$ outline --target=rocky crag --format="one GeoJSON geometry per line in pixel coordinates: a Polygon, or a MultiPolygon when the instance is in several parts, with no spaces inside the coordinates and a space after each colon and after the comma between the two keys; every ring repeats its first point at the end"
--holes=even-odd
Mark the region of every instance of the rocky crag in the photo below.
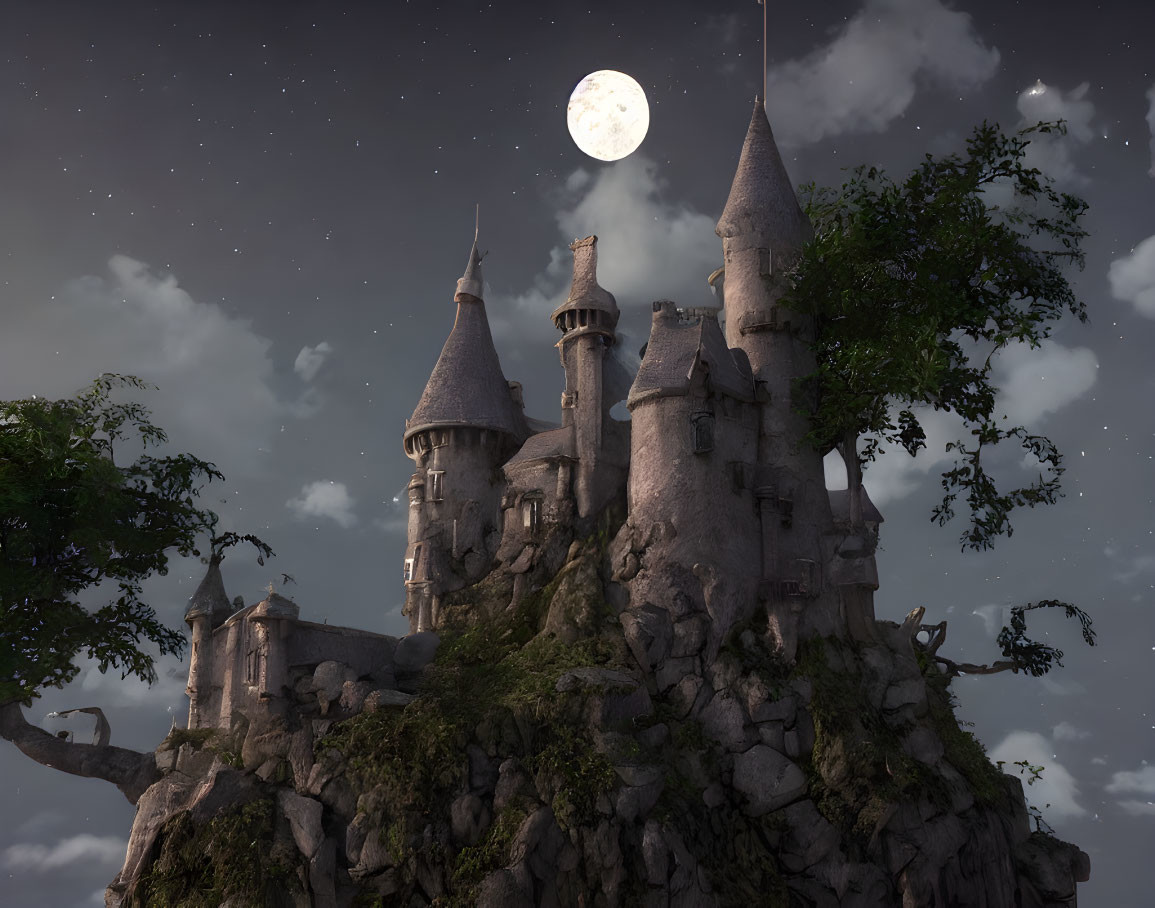
{"type": "Polygon", "coordinates": [[[295,707],[282,717],[253,721],[238,713],[229,729],[175,730],[156,751],[157,780],[141,794],[125,866],[106,894],[108,906],[611,906],[861,906],[1032,908],[1075,905],[1076,883],[1089,877],[1089,859],[1079,849],[1032,828],[1019,779],[999,771],[954,717],[946,678],[919,647],[919,613],[901,625],[879,620],[856,639],[817,636],[802,640],[792,664],[783,663],[759,614],[740,619],[720,641],[711,637],[709,616],[686,601],[631,602],[626,582],[647,564],[647,546],[611,507],[582,539],[560,528],[540,545],[516,607],[509,607],[514,578],[507,565],[447,599],[440,634],[412,634],[397,645],[390,679],[360,677],[329,661],[295,679],[295,707]]]}

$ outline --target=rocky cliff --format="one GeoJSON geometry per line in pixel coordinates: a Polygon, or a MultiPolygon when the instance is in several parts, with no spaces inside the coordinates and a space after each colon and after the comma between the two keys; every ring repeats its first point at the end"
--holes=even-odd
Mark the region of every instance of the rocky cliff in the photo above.
{"type": "Polygon", "coordinates": [[[780,663],[757,616],[737,623],[713,653],[707,616],[671,603],[631,602],[613,572],[612,521],[607,519],[583,540],[558,535],[544,544],[521,588],[533,590],[509,609],[514,576],[502,569],[447,602],[443,632],[409,637],[397,655],[397,690],[379,690],[331,662],[298,679],[289,718],[255,722],[238,715],[230,730],[174,731],[156,752],[162,777],[140,797],[125,867],[107,891],[107,905],[599,906],[972,906],[1037,908],[1074,905],[1076,883],[1089,877],[1089,858],[1077,848],[1033,829],[1018,778],[1001,773],[954,717],[946,679],[914,643],[916,626],[877,621],[865,642],[830,637],[805,640],[792,664],[780,663]]]}

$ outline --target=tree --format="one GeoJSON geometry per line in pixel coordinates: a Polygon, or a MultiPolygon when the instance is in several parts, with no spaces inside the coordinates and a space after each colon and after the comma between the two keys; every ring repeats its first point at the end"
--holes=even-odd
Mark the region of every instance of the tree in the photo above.
{"type": "Polygon", "coordinates": [[[944,497],[931,518],[943,525],[952,518],[960,495],[970,510],[970,524],[960,538],[964,548],[987,549],[999,535],[1012,535],[1010,513],[1018,507],[1052,503],[1060,496],[1061,454],[1049,439],[1022,426],[1006,426],[997,408],[991,368],[997,355],[1014,343],[1038,347],[1067,312],[1084,322],[1087,313],[1063,273],[1067,265],[1083,266],[1081,218],[1088,206],[1079,198],[1056,190],[1051,179],[1024,162],[1031,135],[1064,131],[1063,123],[1041,123],[1008,137],[986,122],[973,131],[964,156],[927,157],[905,180],[897,184],[875,167],[858,167],[840,189],[803,187],[803,200],[817,234],[802,254],[787,301],[791,308],[814,315],[817,401],[809,440],[824,453],[837,448],[845,461],[852,490],[861,484],[861,472],[886,445],[900,447],[913,456],[927,443],[918,408],[925,407],[957,413],[971,436],[946,445],[957,456],[953,467],[942,474],[944,497]],[[1037,481],[1000,491],[982,456],[1007,439],[1014,439],[1040,463],[1037,481]],[[1010,204],[1000,204],[997,193],[1008,192],[1010,204]]]}
{"type": "MultiPolygon", "coordinates": [[[[862,525],[860,495],[862,472],[886,446],[899,447],[915,457],[927,440],[918,412],[927,407],[957,414],[970,435],[945,445],[957,458],[942,475],[943,499],[931,515],[941,526],[953,518],[960,496],[969,510],[969,525],[959,538],[964,549],[989,549],[998,537],[1013,534],[1010,516],[1014,508],[1054,503],[1061,495],[1062,456],[1051,440],[1023,426],[1008,426],[998,408],[992,370],[997,355],[1014,343],[1037,348],[1067,313],[1084,322],[1087,312],[1063,273],[1069,265],[1082,269],[1085,201],[1055,189],[1052,179],[1024,162],[1031,135],[1066,131],[1062,122],[1040,123],[1009,137],[985,122],[973,131],[964,154],[926,159],[898,184],[875,167],[858,167],[840,189],[803,187],[803,201],[816,233],[797,264],[786,304],[814,317],[817,371],[804,379],[812,390],[808,441],[824,454],[837,448],[847,467],[852,524],[862,525]],[[1000,489],[984,461],[984,453],[1012,438],[1040,464],[1037,479],[1017,488],[1000,489]]],[[[1041,676],[1061,660],[1061,651],[1026,637],[1026,612],[1053,607],[1080,621],[1085,642],[1095,644],[1090,618],[1078,607],[1055,599],[1013,608],[1011,622],[997,638],[1004,659],[987,666],[955,662],[936,654],[945,637],[945,623],[922,628],[930,637],[924,648],[951,675],[1012,670],[1041,676]]]]}
{"type": "Polygon", "coordinates": [[[111,779],[132,799],[155,770],[150,757],[112,746],[69,744],[27,724],[20,709],[48,686],[62,687],[78,674],[81,654],[95,660],[100,670],[116,669],[150,683],[156,679],[154,645],[161,655],[181,653],[184,635],[160,623],[153,608],[140,599],[140,581],[154,573],[166,574],[169,553],[199,556],[196,540],[205,533],[214,555],[243,540],[257,546],[260,562],[273,551],[255,536],[215,532],[217,514],[195,506],[204,481],[224,478],[214,465],[186,453],[160,458],[144,454],[129,466],[117,467],[113,458],[114,445],[135,435],[146,446],[166,442],[166,433],[149,421],[149,411],[138,403],[114,404],[108,397],[113,386],[152,387],[134,377],[105,373],[70,400],[35,399],[0,402],[0,732],[33,758],[66,771],[111,779]],[[108,580],[117,583],[119,596],[91,612],[76,601],[79,594],[108,580]]]}

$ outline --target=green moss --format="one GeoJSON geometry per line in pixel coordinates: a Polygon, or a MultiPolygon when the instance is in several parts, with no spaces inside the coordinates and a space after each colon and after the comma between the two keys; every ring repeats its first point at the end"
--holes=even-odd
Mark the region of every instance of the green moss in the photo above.
{"type": "MultiPolygon", "coordinates": [[[[402,709],[365,713],[335,726],[317,747],[343,759],[352,782],[361,791],[373,790],[373,799],[361,806],[390,837],[387,846],[401,867],[411,852],[428,848],[419,834],[432,817],[443,817],[465,782],[467,744],[473,740],[500,757],[515,756],[533,773],[547,772],[556,790],[553,807],[561,825],[591,820],[598,797],[618,783],[609,760],[594,749],[584,718],[586,691],[556,692],[557,680],[570,669],[587,666],[624,667],[627,650],[619,629],[566,644],[539,631],[561,579],[560,572],[546,586],[526,597],[516,611],[502,610],[492,619],[444,630],[434,664],[426,671],[420,696],[402,709]]],[[[493,593],[471,588],[456,599],[459,607],[493,593]]]]}
{"type": "Polygon", "coordinates": [[[296,871],[300,860],[295,849],[275,847],[274,804],[268,798],[247,803],[200,826],[194,826],[189,812],[181,812],[168,820],[157,837],[156,856],[140,879],[130,901],[134,908],[209,908],[230,899],[239,904],[276,906],[292,904],[292,896],[304,894],[296,871]]]}
{"type": "Polygon", "coordinates": [[[194,749],[198,749],[205,745],[208,741],[216,735],[217,730],[212,728],[190,729],[172,728],[158,749],[162,751],[175,750],[186,744],[191,745],[194,749]]]}
{"type": "Polygon", "coordinates": [[[479,886],[486,875],[507,865],[510,860],[510,849],[515,835],[527,816],[525,809],[519,805],[513,804],[506,807],[476,845],[464,848],[457,857],[452,875],[454,894],[447,903],[447,908],[466,908],[475,904],[479,894],[479,886]]]}
{"type": "Polygon", "coordinates": [[[955,701],[948,687],[950,679],[932,664],[923,668],[927,683],[929,711],[932,726],[944,744],[944,756],[966,779],[978,803],[997,809],[1008,808],[1008,794],[999,769],[991,763],[982,744],[973,733],[962,728],[954,712],[955,701]]]}

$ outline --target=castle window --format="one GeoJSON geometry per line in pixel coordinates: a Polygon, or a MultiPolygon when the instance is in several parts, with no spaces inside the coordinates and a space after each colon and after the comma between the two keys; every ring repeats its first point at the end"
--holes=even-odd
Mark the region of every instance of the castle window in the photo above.
{"type": "Polygon", "coordinates": [[[714,446],[714,414],[706,412],[692,414],[692,436],[694,453],[704,453],[712,450],[714,446]]]}
{"type": "Polygon", "coordinates": [[[254,647],[247,653],[245,663],[245,677],[246,683],[253,685],[259,684],[260,680],[262,658],[259,648],[254,647]]]}
{"type": "Polygon", "coordinates": [[[531,535],[536,534],[540,527],[542,499],[538,498],[527,498],[522,502],[523,516],[523,526],[531,535]]]}
{"type": "Polygon", "coordinates": [[[443,500],[443,484],[444,471],[430,471],[428,474],[428,480],[429,500],[434,501],[439,501],[443,500]]]}
{"type": "Polygon", "coordinates": [[[771,254],[769,248],[758,248],[757,250],[759,261],[759,274],[766,277],[772,273],[771,254]]]}
{"type": "Polygon", "coordinates": [[[407,558],[404,562],[404,566],[403,579],[405,583],[409,583],[414,579],[415,567],[415,558],[407,558]]]}
{"type": "Polygon", "coordinates": [[[441,447],[446,446],[449,442],[449,430],[435,430],[431,433],[432,437],[432,447],[441,447]]]}

